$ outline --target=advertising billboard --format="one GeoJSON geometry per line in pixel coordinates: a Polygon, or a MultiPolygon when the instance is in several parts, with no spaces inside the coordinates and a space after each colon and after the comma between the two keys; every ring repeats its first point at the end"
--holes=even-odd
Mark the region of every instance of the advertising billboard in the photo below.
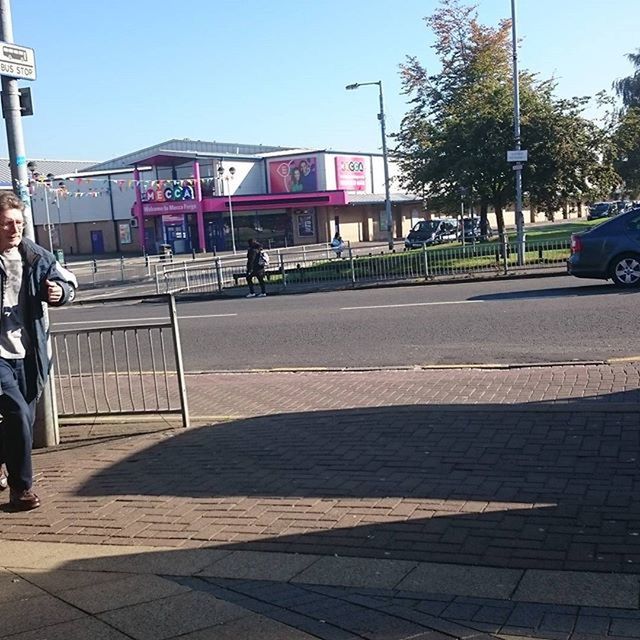
{"type": "Polygon", "coordinates": [[[337,189],[342,190],[356,192],[362,192],[366,191],[366,158],[361,156],[337,156],[335,159],[336,173],[336,183],[337,189]]]}
{"type": "Polygon", "coordinates": [[[311,192],[317,191],[317,163],[315,155],[301,158],[288,159],[284,158],[268,161],[268,169],[270,189],[270,193],[288,193],[311,192]]]}

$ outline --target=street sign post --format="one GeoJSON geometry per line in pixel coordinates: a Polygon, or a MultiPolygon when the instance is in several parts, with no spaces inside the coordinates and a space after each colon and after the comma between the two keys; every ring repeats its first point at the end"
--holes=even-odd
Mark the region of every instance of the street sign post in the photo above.
{"type": "Polygon", "coordinates": [[[525,162],[528,160],[528,150],[523,150],[517,149],[519,150],[507,150],[507,162],[516,162],[518,163],[525,162]]]}
{"type": "Polygon", "coordinates": [[[35,56],[33,49],[25,47],[8,42],[0,41],[0,75],[29,80],[36,80],[35,56]]]}

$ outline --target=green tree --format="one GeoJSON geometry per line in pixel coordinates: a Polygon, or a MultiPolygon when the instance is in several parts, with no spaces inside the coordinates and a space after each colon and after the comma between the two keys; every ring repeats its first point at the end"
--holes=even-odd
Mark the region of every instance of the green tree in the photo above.
{"type": "MultiPolygon", "coordinates": [[[[503,210],[514,199],[514,179],[512,167],[506,160],[506,151],[513,147],[513,104],[511,58],[511,23],[505,19],[495,27],[479,24],[474,7],[464,6],[460,0],[443,0],[439,8],[425,21],[436,37],[434,48],[440,62],[439,72],[430,74],[416,57],[408,57],[401,67],[403,91],[410,99],[410,108],[401,123],[395,154],[404,176],[404,186],[424,195],[429,207],[435,210],[457,210],[461,189],[469,190],[480,205],[481,216],[485,219],[488,205],[495,209],[500,235],[504,230],[503,210]]],[[[533,74],[526,71],[520,73],[521,135],[523,147],[529,149],[529,159],[523,175],[525,189],[534,205],[553,211],[569,198],[581,198],[615,180],[610,171],[603,171],[604,145],[606,137],[598,127],[582,116],[587,99],[560,100],[554,99],[555,82],[538,80],[533,74]]]]}
{"type": "Polygon", "coordinates": [[[640,49],[635,53],[631,53],[627,54],[627,58],[633,65],[635,69],[634,74],[615,81],[613,85],[616,91],[623,101],[624,106],[628,108],[640,108],[640,49]]]}

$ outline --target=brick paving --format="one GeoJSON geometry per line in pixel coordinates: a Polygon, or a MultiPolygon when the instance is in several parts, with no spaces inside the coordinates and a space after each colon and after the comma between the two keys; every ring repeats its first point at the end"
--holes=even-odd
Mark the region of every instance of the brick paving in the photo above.
{"type": "MultiPolygon", "coordinates": [[[[188,376],[191,411],[203,425],[188,429],[145,429],[122,438],[123,427],[92,430],[93,440],[80,438],[82,427],[64,427],[66,446],[36,453],[37,483],[44,507],[28,514],[0,514],[0,535],[3,539],[146,546],[181,549],[198,547],[433,562],[516,569],[546,569],[640,574],[640,443],[638,428],[640,362],[605,365],[567,365],[506,369],[461,369],[198,374],[188,376]]],[[[212,579],[199,579],[191,586],[271,612],[271,617],[317,638],[383,638],[497,637],[490,634],[539,638],[640,637],[638,610],[571,607],[440,595],[281,585],[281,592],[264,582],[212,579]],[[256,598],[255,589],[270,595],[256,598]]]]}

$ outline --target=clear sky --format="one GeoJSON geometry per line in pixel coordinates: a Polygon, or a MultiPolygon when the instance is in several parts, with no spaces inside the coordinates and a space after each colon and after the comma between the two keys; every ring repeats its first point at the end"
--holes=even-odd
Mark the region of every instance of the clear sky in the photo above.
{"type": "MultiPolygon", "coordinates": [[[[32,88],[35,116],[23,118],[27,158],[104,160],[173,138],[184,138],[368,152],[380,151],[377,86],[344,91],[346,83],[383,81],[388,133],[395,132],[406,109],[406,98],[400,94],[399,64],[409,55],[416,55],[429,70],[438,68],[430,46],[434,41],[423,20],[437,5],[436,0],[367,0],[359,3],[340,0],[299,0],[292,2],[269,0],[110,0],[106,2],[68,0],[53,3],[12,0],[14,42],[35,49],[38,80],[28,83],[32,88]]],[[[558,80],[558,95],[592,95],[633,70],[624,55],[640,48],[640,0],[517,0],[520,66],[558,80]]],[[[511,0],[477,0],[480,20],[492,25],[511,14],[511,0]]],[[[0,135],[0,154],[7,156],[5,133],[0,135]]]]}

